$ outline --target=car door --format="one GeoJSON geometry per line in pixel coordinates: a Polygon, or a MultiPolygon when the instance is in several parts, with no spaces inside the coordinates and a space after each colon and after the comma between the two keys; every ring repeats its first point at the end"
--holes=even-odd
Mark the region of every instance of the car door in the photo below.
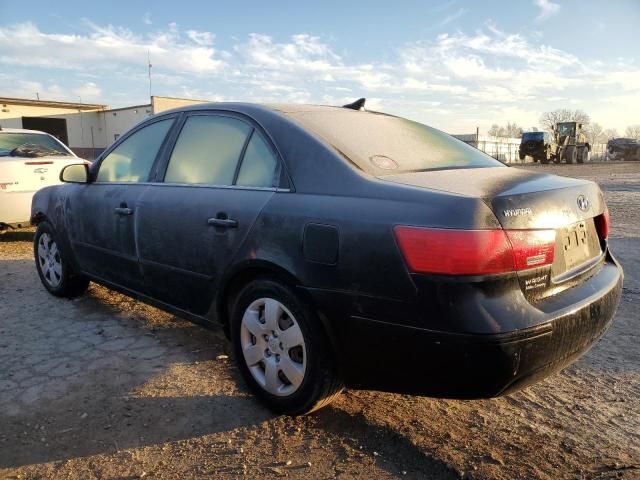
{"type": "Polygon", "coordinates": [[[186,117],[171,153],[167,157],[163,183],[156,183],[145,191],[139,204],[139,225],[137,242],[147,290],[153,298],[198,315],[206,315],[221,275],[229,264],[264,206],[276,191],[281,167],[274,148],[260,131],[246,119],[228,114],[195,112],[186,117]]]}
{"type": "Polygon", "coordinates": [[[138,127],[116,144],[91,171],[92,182],[87,184],[74,184],[66,205],[65,219],[72,245],[81,269],[88,274],[135,291],[144,292],[144,286],[135,243],[135,229],[138,216],[137,207],[138,201],[149,184],[149,180],[153,167],[175,118],[166,117],[138,127]]]}

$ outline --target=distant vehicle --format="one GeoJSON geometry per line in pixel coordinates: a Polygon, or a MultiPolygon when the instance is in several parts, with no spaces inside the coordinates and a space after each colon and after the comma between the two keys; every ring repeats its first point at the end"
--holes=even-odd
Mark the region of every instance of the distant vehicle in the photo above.
{"type": "Polygon", "coordinates": [[[525,132],[522,136],[519,151],[519,156],[520,160],[524,160],[528,156],[532,158],[534,162],[540,161],[541,163],[546,164],[556,159],[557,145],[553,136],[547,132],[525,132]]]}
{"type": "Polygon", "coordinates": [[[564,160],[567,163],[584,163],[588,161],[591,148],[590,144],[586,141],[586,137],[582,130],[583,124],[575,122],[562,122],[556,124],[554,134],[556,143],[558,147],[557,158],[558,163],[564,160]]]}
{"type": "Polygon", "coordinates": [[[54,137],[46,133],[32,130],[0,128],[0,231],[10,228],[30,226],[31,201],[34,194],[40,188],[60,183],[59,176],[61,171],[65,166],[82,162],[68,147],[54,137]]]}
{"type": "Polygon", "coordinates": [[[607,158],[610,160],[640,161],[640,140],[629,138],[615,138],[609,140],[607,143],[607,158]]]}
{"type": "Polygon", "coordinates": [[[597,183],[512,168],[436,129],[399,117],[360,110],[363,99],[346,108],[308,105],[201,104],[165,112],[144,120],[109,147],[93,165],[68,165],[61,174],[66,184],[42,189],[33,197],[32,218],[37,227],[34,242],[35,267],[46,290],[57,296],[80,296],[92,280],[195,321],[222,326],[232,342],[238,367],[252,391],[275,411],[299,415],[327,405],[344,386],[452,398],[485,398],[513,392],[569,365],[596,342],[612,320],[622,292],[623,272],[608,248],[609,215],[597,183]]]}

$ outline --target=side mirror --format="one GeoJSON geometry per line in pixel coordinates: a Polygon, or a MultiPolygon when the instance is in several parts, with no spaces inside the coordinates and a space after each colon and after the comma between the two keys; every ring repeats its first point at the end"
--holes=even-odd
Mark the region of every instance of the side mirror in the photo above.
{"type": "Polygon", "coordinates": [[[67,183],[88,183],[89,176],[88,171],[88,164],[73,164],[67,166],[63,168],[60,174],[60,181],[67,183]]]}

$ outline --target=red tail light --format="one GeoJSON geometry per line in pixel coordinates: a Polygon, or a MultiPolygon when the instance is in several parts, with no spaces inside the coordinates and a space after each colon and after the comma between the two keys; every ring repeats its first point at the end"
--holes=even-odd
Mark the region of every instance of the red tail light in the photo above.
{"type": "Polygon", "coordinates": [[[25,165],[46,165],[53,164],[53,161],[29,161],[25,162],[25,165]]]}
{"type": "Polygon", "coordinates": [[[437,229],[417,227],[396,226],[394,230],[398,243],[409,268],[414,272],[459,275],[474,275],[491,274],[516,271],[548,265],[554,261],[555,230],[467,230],[437,229]]]}
{"type": "Polygon", "coordinates": [[[507,230],[506,232],[512,247],[516,271],[552,264],[554,259],[555,249],[555,230],[507,230]]]}
{"type": "Polygon", "coordinates": [[[597,231],[601,239],[607,239],[608,237],[610,226],[610,217],[608,209],[605,209],[603,213],[594,219],[597,231]]]}

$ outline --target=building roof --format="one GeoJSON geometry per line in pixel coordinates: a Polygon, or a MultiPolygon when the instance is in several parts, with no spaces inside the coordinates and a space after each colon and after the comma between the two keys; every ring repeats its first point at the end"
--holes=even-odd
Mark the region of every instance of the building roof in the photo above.
{"type": "Polygon", "coordinates": [[[108,108],[108,105],[100,104],[93,104],[73,102],[67,102],[43,100],[24,99],[20,98],[0,97],[0,105],[24,105],[46,107],[85,110],[104,110],[108,108]]]}
{"type": "Polygon", "coordinates": [[[0,132],[3,133],[26,133],[41,134],[46,135],[47,133],[41,131],[35,130],[26,129],[10,128],[5,128],[0,126],[0,132]]]}

